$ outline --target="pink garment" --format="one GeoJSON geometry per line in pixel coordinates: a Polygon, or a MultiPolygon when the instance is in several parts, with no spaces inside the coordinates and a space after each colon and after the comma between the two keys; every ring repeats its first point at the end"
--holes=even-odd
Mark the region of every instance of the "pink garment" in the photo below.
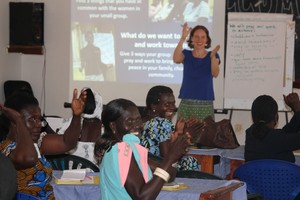
{"type": "MultiPolygon", "coordinates": [[[[121,142],[119,143],[118,144],[118,156],[119,166],[119,170],[121,181],[122,186],[124,186],[126,180],[128,175],[130,165],[132,154],[132,150],[129,144],[125,142],[121,142]]],[[[135,146],[140,156],[140,163],[142,170],[142,172],[145,182],[148,182],[149,178],[148,171],[148,150],[142,146],[138,144],[135,144],[135,146]]]]}

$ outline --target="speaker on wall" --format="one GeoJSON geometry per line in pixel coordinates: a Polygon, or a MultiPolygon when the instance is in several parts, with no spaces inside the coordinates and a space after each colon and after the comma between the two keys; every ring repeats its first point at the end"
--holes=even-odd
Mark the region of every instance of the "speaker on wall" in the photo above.
{"type": "Polygon", "coordinates": [[[44,46],[44,3],[22,2],[9,2],[9,42],[9,46],[44,46]]]}

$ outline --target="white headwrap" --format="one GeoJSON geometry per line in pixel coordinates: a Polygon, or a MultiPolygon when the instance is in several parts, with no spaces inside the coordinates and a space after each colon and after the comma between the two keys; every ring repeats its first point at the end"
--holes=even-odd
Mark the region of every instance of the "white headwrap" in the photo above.
{"type": "Polygon", "coordinates": [[[101,116],[103,108],[102,98],[99,93],[96,92],[92,90],[93,94],[94,94],[95,102],[96,106],[95,104],[95,109],[93,113],[94,114],[83,114],[83,118],[97,118],[101,120],[101,116]]]}
{"type": "MultiPolygon", "coordinates": [[[[84,114],[82,115],[82,119],[81,124],[83,120],[83,118],[89,118],[89,119],[93,118],[97,118],[101,120],[101,116],[103,108],[102,98],[100,94],[96,92],[91,89],[94,95],[95,101],[95,109],[93,113],[94,114],[84,114]]],[[[71,122],[72,118],[72,117],[69,118],[64,120],[64,121],[61,128],[59,129],[58,134],[64,134],[64,133],[69,126],[71,122]]],[[[81,90],[85,90],[88,88],[84,88],[81,90]]]]}

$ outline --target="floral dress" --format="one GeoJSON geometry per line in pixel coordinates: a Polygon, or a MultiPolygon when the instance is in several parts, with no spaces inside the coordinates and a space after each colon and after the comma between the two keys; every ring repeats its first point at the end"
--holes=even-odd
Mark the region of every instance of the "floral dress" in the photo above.
{"type": "MultiPolygon", "coordinates": [[[[175,126],[170,120],[163,118],[159,117],[155,117],[145,123],[141,136],[141,145],[145,147],[149,150],[149,153],[151,153],[157,156],[160,156],[160,151],[159,146],[161,142],[165,142],[171,138],[171,134],[175,131],[175,126]]],[[[197,161],[194,157],[190,156],[183,156],[178,162],[177,166],[177,170],[179,171],[188,170],[194,170],[198,171],[199,167],[197,161]]]]}
{"type": "MultiPolygon", "coordinates": [[[[51,179],[52,175],[52,169],[50,164],[42,154],[36,164],[36,165],[30,168],[25,169],[21,170],[17,170],[17,184],[18,186],[17,191],[32,195],[44,200],[51,200],[55,199],[52,186],[50,184],[51,179]]],[[[16,147],[17,143],[7,139],[0,143],[0,150],[4,155],[8,156],[16,147]]],[[[42,133],[38,145],[38,149],[41,144],[41,138],[46,134],[42,133]]]]}

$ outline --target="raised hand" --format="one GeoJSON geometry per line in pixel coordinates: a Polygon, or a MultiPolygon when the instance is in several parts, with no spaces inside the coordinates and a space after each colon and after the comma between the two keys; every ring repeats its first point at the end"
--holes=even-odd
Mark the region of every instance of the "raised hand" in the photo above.
{"type": "Polygon", "coordinates": [[[16,123],[16,122],[18,119],[22,119],[22,117],[20,113],[15,110],[4,106],[5,105],[0,104],[0,110],[11,122],[16,123]]]}
{"type": "Polygon", "coordinates": [[[220,45],[218,45],[212,50],[210,55],[211,59],[216,58],[216,55],[220,48],[220,45]]]}
{"type": "Polygon", "coordinates": [[[189,127],[198,122],[198,121],[197,117],[194,116],[192,117],[187,120],[186,121],[186,127],[189,127]]]}
{"type": "Polygon", "coordinates": [[[296,112],[300,111],[300,102],[299,97],[297,93],[291,93],[286,96],[284,94],[284,100],[287,105],[295,112],[296,112]]]}
{"type": "Polygon", "coordinates": [[[219,63],[219,59],[215,57],[217,56],[216,55],[220,48],[220,45],[217,45],[211,52],[210,56],[212,63],[213,64],[218,65],[219,63]]]}
{"type": "Polygon", "coordinates": [[[81,115],[84,110],[85,106],[86,98],[86,91],[82,91],[79,97],[77,99],[78,94],[78,90],[76,89],[74,89],[73,92],[73,97],[71,105],[72,110],[73,114],[73,115],[77,116],[81,115]]]}
{"type": "Polygon", "coordinates": [[[185,22],[182,27],[182,38],[184,38],[184,39],[188,36],[192,29],[190,26],[189,28],[187,22],[185,22]]]}
{"type": "Polygon", "coordinates": [[[184,130],[185,124],[185,122],[183,118],[181,117],[180,116],[176,123],[175,128],[175,129],[178,134],[182,134],[184,130]]]}
{"type": "Polygon", "coordinates": [[[198,122],[195,123],[188,127],[187,126],[185,130],[186,132],[187,133],[188,133],[190,137],[189,136],[189,141],[187,142],[191,143],[194,143],[193,138],[197,138],[197,133],[198,135],[201,131],[201,128],[203,128],[203,123],[202,123],[198,121],[198,122]]]}
{"type": "Polygon", "coordinates": [[[213,77],[217,77],[219,74],[220,68],[219,70],[219,65],[220,61],[219,58],[216,58],[216,55],[220,48],[220,45],[218,45],[211,51],[210,55],[211,61],[211,67],[212,75],[213,77]]]}

